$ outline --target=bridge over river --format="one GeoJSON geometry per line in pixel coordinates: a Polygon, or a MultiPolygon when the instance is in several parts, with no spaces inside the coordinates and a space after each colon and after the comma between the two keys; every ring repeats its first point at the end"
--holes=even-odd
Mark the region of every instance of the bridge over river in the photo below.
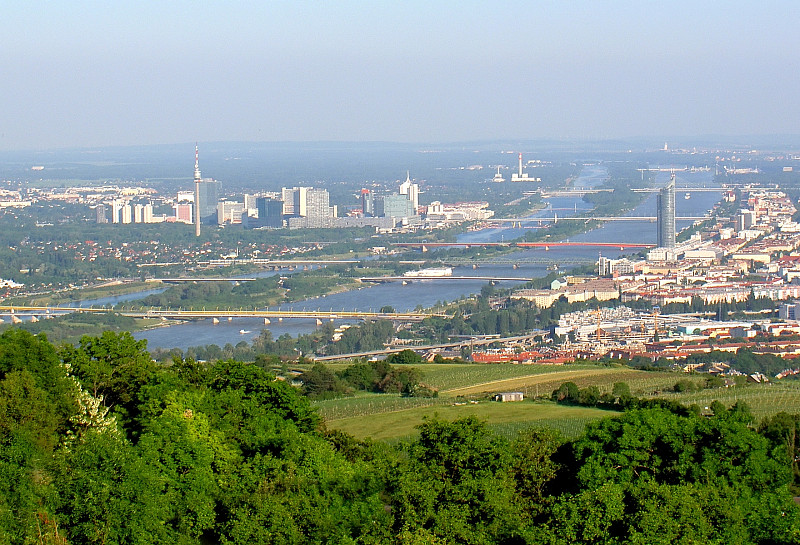
{"type": "Polygon", "coordinates": [[[350,320],[365,320],[384,319],[396,321],[420,321],[429,317],[450,317],[446,314],[431,312],[395,312],[298,310],[238,309],[168,309],[160,308],[117,310],[100,307],[52,307],[30,306],[0,306],[0,316],[9,316],[17,318],[33,316],[37,318],[57,316],[75,312],[94,313],[110,313],[137,318],[156,318],[166,320],[181,320],[251,318],[278,319],[304,319],[333,320],[337,319],[350,320]]]}

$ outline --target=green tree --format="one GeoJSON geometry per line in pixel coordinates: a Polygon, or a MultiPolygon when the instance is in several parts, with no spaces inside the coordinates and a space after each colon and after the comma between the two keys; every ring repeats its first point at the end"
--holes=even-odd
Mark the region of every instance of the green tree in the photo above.
{"type": "Polygon", "coordinates": [[[623,405],[628,403],[632,397],[629,385],[625,382],[614,382],[612,389],[612,393],[613,397],[617,399],[623,405]]]}
{"type": "Polygon", "coordinates": [[[449,543],[482,543],[511,542],[522,539],[521,506],[515,501],[513,480],[511,476],[508,444],[487,431],[485,424],[471,417],[451,422],[428,420],[419,426],[421,436],[408,449],[409,465],[392,477],[393,507],[396,511],[396,526],[412,535],[418,534],[421,530],[449,543]]]}
{"type": "Polygon", "coordinates": [[[422,357],[415,351],[409,349],[405,349],[399,352],[391,354],[385,359],[386,363],[391,364],[411,365],[423,363],[422,357]]]}
{"type": "Polygon", "coordinates": [[[93,432],[84,436],[81,441],[73,443],[69,449],[60,451],[56,459],[54,487],[58,490],[57,513],[63,522],[70,543],[127,543],[180,542],[179,536],[174,535],[165,524],[169,511],[164,492],[164,475],[160,473],[155,459],[139,457],[132,447],[113,433],[93,432]]]}
{"type": "Polygon", "coordinates": [[[572,382],[565,382],[557,389],[553,391],[552,398],[554,401],[563,402],[567,402],[578,403],[580,395],[580,390],[576,384],[572,382]]]}
{"type": "Polygon", "coordinates": [[[332,371],[328,367],[321,363],[316,363],[311,369],[298,376],[298,380],[302,382],[303,386],[302,388],[303,394],[315,399],[321,399],[334,396],[347,394],[351,391],[346,384],[332,371]]]}
{"type": "Polygon", "coordinates": [[[215,527],[217,503],[221,496],[220,481],[227,478],[237,460],[237,455],[225,441],[223,435],[212,428],[210,420],[205,414],[196,410],[199,401],[194,396],[176,393],[171,395],[162,414],[146,423],[138,447],[142,455],[159,475],[161,482],[161,497],[168,509],[165,519],[165,526],[184,540],[195,540],[215,527]]]}
{"type": "Polygon", "coordinates": [[[106,406],[114,408],[126,420],[135,419],[138,413],[139,393],[142,387],[153,379],[158,368],[146,350],[146,340],[136,341],[129,332],[116,333],[108,331],[97,337],[84,336],[77,347],[66,345],[60,351],[61,358],[88,391],[96,398],[102,398],[106,406]]]}

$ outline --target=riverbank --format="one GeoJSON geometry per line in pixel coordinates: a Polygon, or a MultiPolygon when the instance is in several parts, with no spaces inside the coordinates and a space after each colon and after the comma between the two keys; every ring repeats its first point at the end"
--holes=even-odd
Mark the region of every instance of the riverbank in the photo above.
{"type": "Polygon", "coordinates": [[[116,280],[87,287],[76,287],[72,289],[48,293],[10,297],[2,302],[6,305],[33,306],[56,306],[73,302],[114,297],[131,294],[153,289],[153,284],[138,281],[116,280]]]}

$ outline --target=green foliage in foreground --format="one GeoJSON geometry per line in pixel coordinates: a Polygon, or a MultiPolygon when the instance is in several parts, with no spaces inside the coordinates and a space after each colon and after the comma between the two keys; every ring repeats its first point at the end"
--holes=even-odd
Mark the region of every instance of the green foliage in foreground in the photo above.
{"type": "Polygon", "coordinates": [[[747,407],[714,405],[708,418],[684,410],[638,409],[591,423],[580,437],[568,441],[552,430],[527,430],[512,440],[494,432],[475,416],[452,421],[428,419],[419,426],[419,438],[395,445],[359,441],[344,433],[326,431],[318,416],[298,390],[255,365],[226,360],[207,365],[177,358],[171,365],[157,365],[129,334],[107,333],[59,351],[42,338],[14,328],[0,335],[0,542],[14,544],[41,543],[175,543],[180,544],[323,543],[338,544],[427,543],[463,544],[626,543],[796,543],[800,538],[800,515],[789,492],[798,418],[787,414],[756,427],[747,407]]]}

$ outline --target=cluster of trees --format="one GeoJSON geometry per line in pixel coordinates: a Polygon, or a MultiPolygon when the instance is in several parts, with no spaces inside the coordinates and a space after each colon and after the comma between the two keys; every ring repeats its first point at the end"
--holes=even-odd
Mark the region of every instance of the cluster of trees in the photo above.
{"type": "Polygon", "coordinates": [[[478,299],[461,302],[452,319],[433,317],[423,321],[419,331],[429,339],[445,343],[451,336],[481,334],[499,334],[505,336],[527,333],[535,329],[546,329],[556,324],[562,314],[602,306],[597,300],[569,303],[563,297],[557,300],[549,308],[540,308],[531,302],[523,299],[509,299],[505,304],[505,308],[497,309],[489,307],[489,298],[493,295],[492,290],[487,290],[478,299]]]}
{"type": "Polygon", "coordinates": [[[739,405],[727,410],[717,405],[711,418],[659,408],[638,409],[592,423],[579,438],[567,441],[551,430],[531,429],[512,441],[498,435],[474,417],[451,422],[429,419],[420,426],[418,438],[394,445],[357,440],[345,434],[326,430],[307,400],[295,388],[255,365],[226,360],[204,365],[180,358],[168,365],[157,365],[131,335],[108,333],[58,351],[40,336],[14,329],[0,334],[0,541],[7,543],[105,543],[250,544],[254,543],[421,544],[671,543],[675,542],[788,544],[800,541],[800,515],[790,493],[798,416],[781,415],[756,428],[749,412],[739,405]]]}
{"type": "Polygon", "coordinates": [[[379,393],[391,393],[409,396],[424,397],[434,396],[437,392],[422,384],[423,372],[417,368],[406,366],[393,367],[388,360],[356,363],[336,373],[322,363],[317,363],[309,370],[296,377],[302,384],[302,392],[311,399],[323,399],[352,394],[356,390],[379,393]]]}
{"type": "Polygon", "coordinates": [[[8,324],[0,324],[0,331],[13,327],[17,327],[35,334],[46,332],[47,336],[55,342],[66,342],[77,343],[83,335],[98,335],[105,331],[129,331],[135,328],[136,322],[134,318],[112,313],[106,314],[80,313],[72,313],[60,316],[54,316],[46,320],[41,320],[37,322],[25,322],[16,325],[8,324]]]}
{"type": "Polygon", "coordinates": [[[743,312],[759,312],[765,310],[776,310],[776,302],[767,297],[758,297],[751,291],[748,297],[743,301],[724,302],[712,304],[705,303],[699,296],[693,296],[689,303],[670,303],[661,307],[661,312],[667,314],[705,312],[715,312],[717,319],[724,321],[732,314],[740,316],[744,316],[743,312]]]}
{"type": "MultiPolygon", "coordinates": [[[[631,394],[629,385],[625,382],[617,382],[613,384],[611,392],[602,393],[598,387],[593,385],[581,389],[573,382],[565,382],[552,392],[551,399],[557,403],[595,407],[613,410],[626,410],[657,407],[664,408],[679,414],[700,414],[701,410],[699,406],[693,405],[687,408],[683,406],[676,400],[656,398],[640,398],[631,394]]],[[[725,386],[724,380],[719,377],[712,376],[701,382],[684,379],[678,380],[672,389],[676,392],[691,392],[698,391],[704,388],[709,389],[719,388],[725,386]]]]}
{"type": "MultiPolygon", "coordinates": [[[[706,389],[711,389],[722,388],[726,386],[725,379],[719,376],[711,375],[701,381],[691,380],[687,378],[678,380],[673,387],[674,391],[679,393],[684,392],[694,392],[706,389]]],[[[746,377],[740,376],[736,382],[738,384],[742,384],[746,382],[746,377]]]]}
{"type": "Polygon", "coordinates": [[[756,354],[749,348],[740,348],[737,352],[733,353],[719,350],[713,350],[707,353],[690,355],[685,360],[685,364],[690,364],[723,362],[728,364],[733,368],[744,374],[752,374],[758,372],[773,376],[791,365],[785,360],[779,356],[771,354],[756,354]]]}

